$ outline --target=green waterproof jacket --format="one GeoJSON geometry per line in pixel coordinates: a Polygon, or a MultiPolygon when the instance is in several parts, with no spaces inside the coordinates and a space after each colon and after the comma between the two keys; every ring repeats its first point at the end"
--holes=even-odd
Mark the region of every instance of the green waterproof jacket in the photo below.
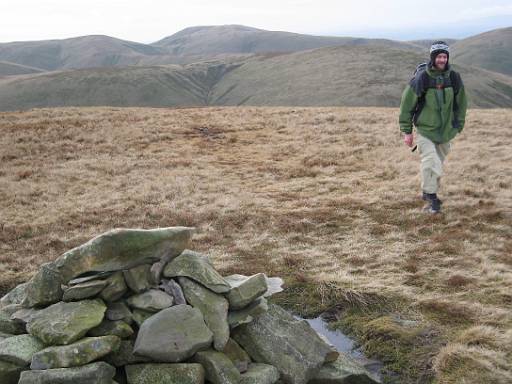
{"type": "Polygon", "coordinates": [[[459,74],[455,72],[450,79],[451,68],[448,64],[446,70],[440,71],[432,67],[430,63],[424,71],[418,72],[408,84],[402,94],[399,119],[400,130],[405,133],[412,133],[413,122],[419,134],[436,143],[445,143],[449,141],[464,128],[467,106],[467,99],[463,83],[459,74]],[[458,87],[450,83],[454,76],[458,82],[458,87]],[[415,112],[419,104],[423,105],[419,114],[415,112]],[[453,88],[458,88],[456,95],[453,88]]]}

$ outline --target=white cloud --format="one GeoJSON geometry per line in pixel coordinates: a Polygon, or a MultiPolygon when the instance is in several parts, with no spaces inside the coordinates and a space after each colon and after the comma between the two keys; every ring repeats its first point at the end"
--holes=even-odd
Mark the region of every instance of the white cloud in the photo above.
{"type": "Polygon", "coordinates": [[[459,14],[456,15],[456,20],[471,20],[479,18],[495,16],[502,15],[512,15],[512,4],[503,5],[486,6],[475,8],[471,7],[461,10],[459,14]]]}
{"type": "Polygon", "coordinates": [[[353,31],[408,28],[424,28],[441,23],[452,23],[457,19],[465,20],[508,13],[512,14],[511,0],[454,0],[440,4],[416,2],[408,0],[373,1],[367,0],[352,1],[318,0],[262,0],[258,1],[228,0],[207,1],[195,0],[182,1],[156,0],[132,1],[118,0],[1,0],[0,5],[0,41],[61,38],[92,34],[105,34],[120,38],[149,43],[190,26],[202,25],[241,24],[269,30],[282,30],[312,34],[327,34],[336,33],[349,34],[353,31]]]}

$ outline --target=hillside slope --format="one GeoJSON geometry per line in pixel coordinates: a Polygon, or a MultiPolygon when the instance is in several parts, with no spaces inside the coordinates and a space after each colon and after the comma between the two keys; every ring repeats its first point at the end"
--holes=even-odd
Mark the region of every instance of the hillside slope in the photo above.
{"type": "Polygon", "coordinates": [[[44,71],[44,70],[19,64],[4,61],[0,61],[0,77],[4,76],[8,76],[26,74],[39,73],[44,71]]]}
{"type": "Polygon", "coordinates": [[[470,66],[474,66],[509,75],[512,75],[512,27],[490,31],[461,40],[453,44],[452,49],[452,62],[470,66]]]}
{"type": "MultiPolygon", "coordinates": [[[[31,107],[108,105],[113,106],[186,106],[227,105],[368,106],[398,106],[402,92],[417,64],[424,60],[424,56],[414,52],[376,46],[344,46],[323,48],[286,54],[260,55],[243,60],[221,60],[182,65],[150,66],[135,66],[119,68],[84,69],[80,70],[57,72],[0,79],[0,110],[26,109],[31,107]]],[[[469,94],[470,107],[512,107],[512,77],[480,69],[455,66],[461,72],[469,94]]]]}
{"type": "Polygon", "coordinates": [[[231,66],[224,63],[217,64],[210,63],[185,66],[170,65],[166,66],[135,66],[120,68],[85,69],[72,71],[46,73],[39,75],[0,79],[0,110],[24,109],[33,107],[107,105],[116,106],[199,106],[208,104],[208,95],[211,87],[231,66]]]}
{"type": "MultiPolygon", "coordinates": [[[[241,66],[224,77],[214,90],[213,103],[225,105],[300,105],[399,106],[401,93],[417,64],[425,60],[425,56],[414,52],[370,46],[361,47],[331,47],[271,57],[256,57],[247,61],[241,66]]],[[[512,77],[476,68],[455,65],[454,69],[460,71],[469,94],[470,106],[479,107],[512,107],[512,77]]]]}

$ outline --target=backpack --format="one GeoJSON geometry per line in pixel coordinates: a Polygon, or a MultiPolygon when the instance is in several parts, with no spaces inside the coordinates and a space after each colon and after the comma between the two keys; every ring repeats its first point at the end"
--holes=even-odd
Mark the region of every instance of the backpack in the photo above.
{"type": "MultiPolygon", "coordinates": [[[[413,122],[415,126],[417,124],[417,120],[425,104],[425,97],[426,91],[430,88],[437,88],[436,79],[431,78],[426,71],[428,64],[425,62],[417,65],[410,81],[410,85],[415,91],[418,96],[418,101],[413,112],[413,122]]],[[[459,74],[453,70],[451,70],[448,78],[444,78],[444,81],[442,85],[442,89],[449,87],[453,87],[454,95],[457,95],[461,87],[462,82],[459,74]]],[[[455,99],[454,98],[453,108],[456,117],[458,111],[458,107],[455,99]]],[[[458,122],[457,120],[453,122],[458,126],[458,122]]]]}

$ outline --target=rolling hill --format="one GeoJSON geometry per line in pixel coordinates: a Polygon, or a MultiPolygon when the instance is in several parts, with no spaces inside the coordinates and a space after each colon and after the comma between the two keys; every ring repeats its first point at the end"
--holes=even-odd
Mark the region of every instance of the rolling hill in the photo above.
{"type": "Polygon", "coordinates": [[[43,69],[48,71],[72,69],[136,65],[185,64],[194,62],[236,57],[243,58],[257,53],[268,52],[292,52],[328,46],[355,45],[375,45],[416,50],[420,49],[417,45],[385,39],[370,39],[343,37],[314,36],[285,32],[276,32],[235,25],[196,27],[187,28],[150,45],[133,42],[102,35],[92,35],[59,40],[51,40],[5,43],[0,44],[0,60],[43,69]]]}
{"type": "MultiPolygon", "coordinates": [[[[50,40],[4,43],[0,43],[0,61],[8,62],[50,71],[59,70],[118,66],[139,65],[186,64],[205,60],[242,59],[259,54],[296,52],[331,46],[379,46],[385,49],[391,48],[409,50],[419,53],[426,54],[432,40],[397,41],[386,39],[378,39],[326,36],[317,36],[279,31],[270,31],[239,25],[219,25],[215,26],[199,26],[187,28],[151,44],[143,44],[102,35],[92,35],[59,40],[50,40]]],[[[512,71],[512,28],[502,28],[460,40],[446,38],[445,41],[452,45],[452,62],[481,68],[510,75],[512,71]]]]}
{"type": "Polygon", "coordinates": [[[385,39],[375,39],[344,37],[317,36],[278,31],[270,31],[239,25],[223,25],[219,26],[200,26],[187,28],[152,44],[154,46],[166,49],[170,54],[186,56],[191,55],[199,55],[203,56],[222,53],[241,54],[279,52],[294,52],[329,46],[376,45],[387,47],[417,50],[418,46],[408,43],[385,39]]]}
{"type": "Polygon", "coordinates": [[[452,48],[452,54],[453,62],[471,66],[479,67],[496,72],[512,75],[512,27],[495,30],[476,35],[456,42],[452,48]]]}
{"type": "MultiPolygon", "coordinates": [[[[340,46],[283,54],[258,55],[242,60],[226,60],[208,61],[184,65],[136,66],[112,68],[86,69],[29,75],[0,79],[0,110],[26,109],[36,107],[71,106],[159,106],[247,105],[352,106],[381,106],[398,107],[403,89],[416,65],[424,59],[424,55],[411,51],[392,48],[384,49],[379,46],[340,46]]],[[[512,77],[476,68],[455,66],[461,72],[470,96],[470,105],[474,107],[512,107],[512,77]]]]}
{"type": "MultiPolygon", "coordinates": [[[[253,58],[225,76],[214,88],[212,104],[231,105],[245,104],[256,105],[299,105],[328,106],[332,105],[355,106],[386,106],[395,107],[399,105],[401,93],[417,64],[425,59],[423,55],[414,52],[370,46],[360,47],[332,47],[283,55],[267,58],[253,58]]],[[[470,106],[477,107],[512,107],[512,77],[476,68],[455,65],[454,69],[460,72],[469,94],[470,106]]]]}
{"type": "MultiPolygon", "coordinates": [[[[286,32],[270,31],[238,25],[190,27],[152,44],[142,44],[101,35],[86,36],[62,40],[35,41],[0,44],[0,110],[23,109],[37,107],[74,105],[79,106],[105,105],[116,106],[180,106],[205,105],[398,106],[402,90],[416,65],[428,59],[428,46],[431,42],[424,39],[404,42],[382,39],[368,39],[345,37],[313,36],[286,32]]],[[[470,96],[470,105],[474,107],[512,107],[512,28],[504,28],[461,40],[446,39],[452,46],[452,62],[462,75],[470,96]]]]}
{"type": "Polygon", "coordinates": [[[92,35],[61,40],[50,40],[40,41],[18,42],[0,44],[0,60],[2,60],[52,71],[53,70],[98,67],[104,67],[120,65],[135,65],[141,61],[157,56],[163,61],[170,61],[162,49],[148,45],[118,39],[101,35],[92,35]]]}

